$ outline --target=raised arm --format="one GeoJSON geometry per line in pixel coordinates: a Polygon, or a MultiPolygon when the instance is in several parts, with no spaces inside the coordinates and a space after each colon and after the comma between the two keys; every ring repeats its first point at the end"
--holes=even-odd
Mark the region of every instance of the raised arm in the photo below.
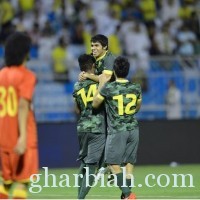
{"type": "Polygon", "coordinates": [[[94,97],[92,105],[94,108],[98,108],[102,103],[104,101],[104,97],[100,94],[101,89],[104,87],[105,83],[106,83],[110,80],[111,76],[107,76],[104,74],[103,74],[99,76],[99,84],[98,89],[94,97]]]}

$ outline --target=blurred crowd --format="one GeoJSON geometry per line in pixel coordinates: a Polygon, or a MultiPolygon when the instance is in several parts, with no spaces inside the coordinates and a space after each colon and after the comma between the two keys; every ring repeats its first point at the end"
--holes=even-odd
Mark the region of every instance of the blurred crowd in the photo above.
{"type": "MultiPolygon", "coordinates": [[[[21,31],[25,31],[31,36],[33,43],[31,56],[40,59],[49,59],[66,56],[71,57],[76,57],[85,52],[90,53],[90,37],[98,33],[106,35],[109,39],[109,48],[111,52],[117,55],[122,54],[133,58],[133,64],[137,59],[141,68],[148,69],[148,56],[167,55],[191,56],[200,54],[200,1],[196,0],[0,0],[0,45],[3,44],[7,36],[15,30],[21,31]]],[[[60,65],[57,70],[61,72],[68,71],[60,65]]]]}

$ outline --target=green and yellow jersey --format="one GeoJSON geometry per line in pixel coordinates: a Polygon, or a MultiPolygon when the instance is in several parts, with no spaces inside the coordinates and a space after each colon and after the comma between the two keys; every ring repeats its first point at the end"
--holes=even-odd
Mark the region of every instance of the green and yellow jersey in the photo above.
{"type": "Polygon", "coordinates": [[[110,75],[112,75],[113,71],[113,67],[115,58],[116,58],[111,52],[107,51],[105,54],[97,59],[96,58],[95,69],[95,74],[98,75],[102,74],[103,73],[110,75]]]}
{"type": "Polygon", "coordinates": [[[80,111],[80,117],[78,121],[77,130],[78,133],[84,132],[99,133],[105,133],[105,121],[104,112],[101,108],[99,112],[94,114],[92,110],[92,104],[93,98],[97,90],[98,86],[98,84],[91,80],[87,79],[85,80],[80,82],[76,82],[74,86],[74,89],[73,96],[78,107],[80,111]]]}
{"type": "Polygon", "coordinates": [[[103,87],[98,95],[98,98],[106,100],[105,101],[107,117],[108,134],[109,134],[128,131],[132,130],[139,125],[135,117],[137,101],[142,98],[141,87],[139,84],[132,83],[127,80],[117,80],[115,81],[110,83],[106,83],[104,87],[103,87]]]}

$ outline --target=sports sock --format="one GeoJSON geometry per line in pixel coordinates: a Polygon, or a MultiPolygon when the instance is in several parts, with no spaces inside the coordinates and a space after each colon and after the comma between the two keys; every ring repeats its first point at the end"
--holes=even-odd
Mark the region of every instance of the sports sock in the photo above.
{"type": "MultiPolygon", "coordinates": [[[[126,185],[131,189],[132,188],[131,185],[131,179],[126,179],[126,185]]],[[[121,199],[125,198],[125,196],[122,192],[121,197],[121,199]]]]}
{"type": "Polygon", "coordinates": [[[85,168],[83,168],[87,165],[83,162],[82,162],[79,168],[79,175],[81,175],[83,175],[81,177],[79,176],[78,179],[78,186],[79,184],[78,190],[78,194],[79,196],[82,186],[83,178],[85,174],[85,168]]]}
{"type": "Polygon", "coordinates": [[[131,189],[132,188],[131,185],[131,179],[126,179],[126,185],[131,189]]]}
{"type": "Polygon", "coordinates": [[[92,187],[89,187],[93,184],[94,178],[94,176],[91,176],[95,174],[96,165],[92,164],[87,164],[86,167],[88,167],[89,173],[89,178],[88,176],[87,178],[85,173],[82,183],[82,185],[81,190],[79,194],[78,199],[84,199],[88,193],[91,188],[92,187]],[[89,184],[90,186],[87,186],[86,183],[86,179],[89,179],[89,184]]]}
{"type": "Polygon", "coordinates": [[[116,173],[117,179],[117,184],[120,189],[124,195],[125,198],[129,196],[131,192],[129,187],[128,186],[122,187],[123,185],[123,173],[118,173],[117,175],[116,173]]]}
{"type": "Polygon", "coordinates": [[[15,199],[26,199],[27,197],[27,190],[25,189],[17,188],[13,190],[12,198],[15,199]]]}
{"type": "Polygon", "coordinates": [[[3,186],[5,185],[0,185],[0,199],[8,199],[8,190],[3,186]]]}

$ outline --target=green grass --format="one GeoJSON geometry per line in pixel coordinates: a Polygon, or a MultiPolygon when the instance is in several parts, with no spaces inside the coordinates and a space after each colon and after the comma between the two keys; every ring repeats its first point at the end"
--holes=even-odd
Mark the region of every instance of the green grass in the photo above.
{"type": "MultiPolygon", "coordinates": [[[[160,166],[157,165],[153,166],[136,166],[134,173],[135,178],[134,183],[135,187],[131,190],[137,194],[138,199],[200,199],[200,165],[179,165],[176,167],[172,167],[164,165],[160,166]],[[178,178],[177,187],[171,187],[175,184],[174,179],[172,174],[192,174],[193,180],[191,178],[191,183],[189,176],[185,178],[185,187],[182,187],[182,182],[180,177],[178,178]],[[153,187],[148,187],[145,183],[145,177],[149,174],[155,174],[155,180],[149,178],[149,185],[157,184],[153,187]],[[159,186],[156,181],[160,174],[160,182],[163,187],[159,186]],[[170,183],[169,185],[165,187],[165,184],[167,184],[167,176],[169,177],[170,183]],[[138,187],[138,184],[142,184],[142,187],[138,187]],[[193,185],[195,187],[189,187],[193,185]]],[[[41,178],[38,184],[42,187],[42,191],[34,194],[32,193],[29,194],[29,198],[36,199],[77,199],[77,188],[73,187],[74,185],[74,178],[73,174],[77,174],[78,170],[77,168],[71,169],[65,168],[67,169],[49,169],[48,174],[55,174],[56,176],[57,182],[55,186],[59,187],[52,187],[52,177],[49,177],[49,187],[44,187],[44,170],[42,169],[40,170],[41,178]],[[69,185],[72,187],[60,187],[58,183],[67,179],[65,178],[60,178],[61,174],[69,174],[69,185]]],[[[87,197],[89,199],[119,199],[121,192],[117,187],[100,187],[100,182],[97,186],[92,188],[89,193],[87,197]]],[[[61,184],[66,185],[63,181],[61,184]]],[[[105,181],[105,186],[108,182],[105,181]]],[[[105,180],[108,178],[105,176],[105,180]]]]}

